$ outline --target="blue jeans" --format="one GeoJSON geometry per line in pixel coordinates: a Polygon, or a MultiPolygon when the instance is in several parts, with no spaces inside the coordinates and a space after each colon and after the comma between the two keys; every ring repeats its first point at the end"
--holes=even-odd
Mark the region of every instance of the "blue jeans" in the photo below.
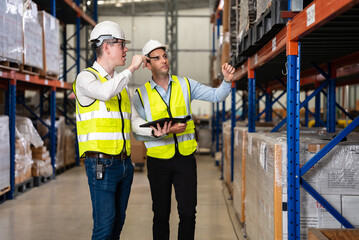
{"type": "Polygon", "coordinates": [[[92,240],[118,240],[125,220],[125,215],[133,179],[134,168],[129,157],[123,160],[115,159],[114,160],[110,159],[100,158],[99,162],[103,164],[105,168],[104,179],[100,180],[96,180],[96,170],[97,158],[90,157],[86,157],[85,162],[86,172],[88,179],[92,203],[93,213],[93,227],[92,240]]]}

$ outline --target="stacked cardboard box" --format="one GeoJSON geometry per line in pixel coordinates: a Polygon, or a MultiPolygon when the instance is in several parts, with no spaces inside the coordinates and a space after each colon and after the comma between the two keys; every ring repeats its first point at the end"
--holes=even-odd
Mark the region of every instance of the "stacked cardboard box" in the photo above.
{"type": "Polygon", "coordinates": [[[49,152],[46,147],[47,146],[42,146],[37,148],[33,147],[31,148],[32,152],[33,163],[32,166],[32,176],[41,176],[48,177],[52,175],[53,171],[53,169],[51,163],[51,158],[49,152]]]}
{"type": "MultiPolygon", "coordinates": [[[[247,235],[252,239],[287,239],[287,191],[287,159],[286,134],[266,134],[248,133],[248,146],[246,166],[246,211],[247,235]],[[258,225],[263,226],[258,229],[258,225]]],[[[356,220],[344,211],[343,199],[350,203],[348,196],[359,196],[359,151],[358,138],[355,134],[348,136],[348,141],[341,143],[329,152],[326,156],[304,175],[304,179],[314,188],[340,213],[356,222],[356,220]]],[[[341,228],[340,223],[336,220],[305,191],[301,191],[301,239],[307,239],[307,227],[326,228],[341,228]]],[[[300,165],[304,164],[329,142],[332,135],[302,134],[300,146],[300,165]]],[[[358,205],[347,204],[345,208],[358,209],[358,205]]],[[[359,223],[352,222],[353,226],[359,223]]]]}
{"type": "MultiPolygon", "coordinates": [[[[245,222],[245,192],[246,194],[245,186],[246,164],[247,141],[248,127],[234,127],[234,162],[233,166],[234,170],[233,183],[233,205],[236,213],[239,217],[239,219],[242,223],[245,222]]],[[[269,127],[257,127],[256,130],[258,132],[268,132],[273,128],[269,127]]]]}
{"type": "Polygon", "coordinates": [[[30,119],[25,117],[16,116],[16,126],[15,157],[15,184],[21,183],[25,181],[31,177],[31,169],[33,161],[32,158],[32,154],[30,146],[31,144],[36,147],[40,147],[43,146],[43,142],[41,138],[34,127],[30,119]]]}
{"type": "Polygon", "coordinates": [[[34,2],[30,1],[25,3],[24,7],[23,26],[24,47],[23,62],[25,65],[38,68],[39,69],[43,69],[43,60],[42,37],[42,28],[39,22],[37,6],[34,2]]]}
{"type": "Polygon", "coordinates": [[[231,179],[231,153],[231,129],[230,124],[223,124],[223,172],[224,180],[229,191],[232,196],[233,193],[233,183],[231,179]]]}
{"type": "Polygon", "coordinates": [[[132,131],[131,132],[131,159],[133,163],[141,164],[145,164],[146,158],[146,153],[147,151],[143,141],[137,141],[134,137],[132,131]]]}
{"type": "Polygon", "coordinates": [[[70,129],[66,128],[65,135],[65,153],[64,164],[67,165],[73,164],[76,162],[75,153],[75,136],[73,132],[70,129]]]}
{"type": "Polygon", "coordinates": [[[10,186],[10,158],[9,127],[9,121],[8,116],[0,116],[0,153],[1,151],[0,160],[0,191],[10,186]]]}
{"type": "Polygon", "coordinates": [[[0,61],[10,61],[20,63],[22,62],[23,45],[22,30],[22,21],[23,7],[22,0],[0,0],[0,24],[2,24],[0,27],[0,49],[4,49],[0,53],[0,61]]]}
{"type": "Polygon", "coordinates": [[[43,61],[44,75],[58,75],[60,72],[60,42],[59,25],[59,21],[55,17],[44,11],[39,12],[39,18],[43,32],[42,34],[43,52],[43,61]]]}

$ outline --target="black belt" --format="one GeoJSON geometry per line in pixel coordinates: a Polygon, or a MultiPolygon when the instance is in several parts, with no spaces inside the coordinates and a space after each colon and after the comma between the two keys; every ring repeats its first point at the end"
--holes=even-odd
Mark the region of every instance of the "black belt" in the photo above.
{"type": "Polygon", "coordinates": [[[117,155],[111,155],[98,152],[86,152],[86,156],[96,158],[114,159],[118,159],[122,160],[128,158],[129,156],[125,153],[121,153],[117,155]]]}

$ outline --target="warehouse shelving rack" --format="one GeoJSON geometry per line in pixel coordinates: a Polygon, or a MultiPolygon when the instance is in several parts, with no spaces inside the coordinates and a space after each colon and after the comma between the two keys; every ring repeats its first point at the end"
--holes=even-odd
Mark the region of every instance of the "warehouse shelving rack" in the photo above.
{"type": "MultiPolygon", "coordinates": [[[[97,0],[89,1],[85,1],[85,5],[80,6],[80,0],[73,1],[71,0],[53,0],[49,1],[45,0],[34,0],[38,5],[40,9],[49,12],[60,20],[60,23],[64,26],[63,43],[63,72],[62,77],[63,81],[49,79],[34,75],[26,74],[13,70],[0,69],[0,87],[5,89],[5,112],[9,117],[10,147],[10,188],[6,195],[6,199],[13,199],[15,186],[15,129],[16,107],[17,100],[23,104],[37,119],[49,128],[51,162],[54,170],[53,175],[55,177],[55,159],[56,137],[55,121],[56,117],[56,111],[62,112],[66,119],[74,124],[72,120],[68,118],[66,108],[68,95],[66,91],[72,90],[72,84],[67,83],[66,75],[72,68],[76,67],[78,74],[80,71],[80,58],[84,59],[80,54],[80,36],[81,24],[84,26],[95,26],[97,19],[97,0]],[[50,92],[49,97],[49,109],[51,117],[51,124],[47,125],[32,111],[21,100],[21,96],[17,96],[17,90],[36,90],[41,92],[40,99],[40,112],[43,112],[43,105],[45,97],[42,95],[46,92],[50,92]],[[72,37],[76,36],[76,47],[72,48],[76,53],[76,57],[71,57],[75,60],[75,64],[68,69],[65,58],[69,55],[67,50],[68,46],[68,39],[66,37],[66,24],[76,24],[76,32],[72,37]],[[62,110],[56,107],[56,94],[57,90],[64,91],[64,104],[62,110]],[[88,11],[92,15],[92,19],[88,14],[88,11]]],[[[78,157],[77,164],[79,164],[78,157]]]]}
{"type": "MultiPolygon", "coordinates": [[[[333,208],[330,204],[307,183],[303,180],[302,176],[327,153],[347,135],[359,125],[359,116],[355,119],[336,103],[335,92],[336,86],[352,84],[358,84],[359,62],[358,58],[359,44],[359,1],[355,0],[315,0],[288,22],[286,26],[265,45],[240,65],[236,72],[237,76],[240,80],[237,84],[241,84],[244,78],[248,77],[248,132],[255,132],[255,125],[256,85],[266,84],[273,90],[282,90],[287,91],[287,118],[271,131],[277,131],[282,125],[287,124],[288,190],[288,239],[300,239],[300,204],[299,191],[301,186],[306,190],[322,205],[346,228],[354,227],[333,208]],[[310,114],[315,116],[316,124],[325,124],[328,132],[335,132],[335,111],[337,107],[353,121],[309,161],[304,166],[299,167],[300,107],[306,107],[305,125],[310,114]],[[327,97],[327,122],[325,123],[320,119],[320,92],[327,97]],[[300,87],[315,91],[300,103],[300,87]],[[312,98],[316,99],[316,109],[314,114],[308,110],[307,104],[312,98]],[[279,78],[286,62],[288,70],[285,85],[285,79],[279,78]],[[274,80],[267,77],[272,75],[274,80]],[[323,63],[317,66],[316,62],[323,63]],[[278,65],[283,67],[278,70],[278,65]],[[323,91],[326,86],[328,91],[323,91]],[[286,56],[283,54],[286,49],[286,56]]],[[[270,115],[271,97],[267,97],[265,113],[270,115]]],[[[232,127],[234,127],[236,119],[232,116],[232,127]]]]}

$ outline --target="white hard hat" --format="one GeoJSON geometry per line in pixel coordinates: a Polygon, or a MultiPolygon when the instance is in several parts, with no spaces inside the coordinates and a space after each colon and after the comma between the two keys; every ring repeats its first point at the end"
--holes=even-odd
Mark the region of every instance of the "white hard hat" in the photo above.
{"type": "Polygon", "coordinates": [[[123,31],[119,26],[117,23],[110,21],[104,21],[99,23],[98,23],[91,32],[89,41],[95,43],[97,47],[101,45],[104,39],[118,39],[125,40],[126,44],[132,42],[130,41],[125,39],[125,35],[123,31]]]}
{"type": "Polygon", "coordinates": [[[149,41],[145,44],[145,45],[142,50],[142,54],[145,55],[147,55],[154,50],[160,48],[164,48],[166,50],[168,49],[168,45],[165,45],[156,40],[151,40],[149,41]]]}

